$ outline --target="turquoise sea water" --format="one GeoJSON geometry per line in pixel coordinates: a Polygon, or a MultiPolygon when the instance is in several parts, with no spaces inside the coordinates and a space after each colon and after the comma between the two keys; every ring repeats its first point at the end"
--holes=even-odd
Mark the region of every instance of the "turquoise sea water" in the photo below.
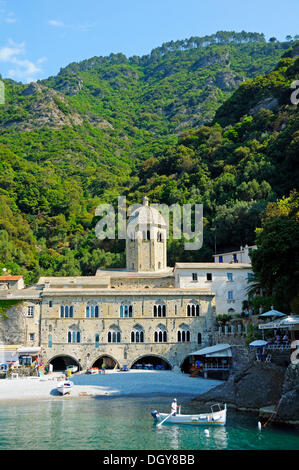
{"type": "MultiPolygon", "coordinates": [[[[156,409],[167,413],[170,408],[171,397],[118,397],[120,398],[76,399],[63,398],[59,400],[27,402],[0,405],[0,449],[42,449],[117,450],[143,449],[148,450],[193,450],[197,449],[220,450],[282,450],[299,449],[299,430],[269,426],[260,432],[257,426],[257,415],[228,411],[227,425],[219,428],[169,425],[163,425],[158,428],[152,423],[151,410],[156,409]]],[[[190,403],[190,396],[177,399],[182,405],[182,413],[197,413],[201,411],[199,403],[190,403]]]]}

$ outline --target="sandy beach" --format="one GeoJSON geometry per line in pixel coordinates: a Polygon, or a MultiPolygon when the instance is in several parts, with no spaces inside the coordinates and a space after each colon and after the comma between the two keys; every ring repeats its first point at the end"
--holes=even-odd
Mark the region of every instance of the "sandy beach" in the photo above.
{"type": "Polygon", "coordinates": [[[0,401],[14,400],[59,399],[63,399],[99,396],[115,396],[132,395],[161,394],[177,395],[184,394],[197,395],[205,392],[221,383],[222,381],[199,378],[192,378],[185,374],[168,371],[138,371],[132,370],[128,372],[108,371],[103,375],[99,374],[95,375],[82,374],[74,375],[71,379],[74,384],[71,394],[63,397],[59,395],[56,389],[59,382],[56,374],[39,378],[7,379],[0,381],[0,401]]]}

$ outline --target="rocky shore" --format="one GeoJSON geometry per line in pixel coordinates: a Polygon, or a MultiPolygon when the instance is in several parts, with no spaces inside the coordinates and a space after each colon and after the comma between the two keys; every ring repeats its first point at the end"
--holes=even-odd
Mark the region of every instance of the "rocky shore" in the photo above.
{"type": "Polygon", "coordinates": [[[233,408],[244,411],[259,411],[261,407],[274,406],[277,410],[277,405],[279,405],[277,412],[270,421],[274,422],[294,425],[299,425],[299,364],[295,365],[291,364],[286,368],[281,366],[270,363],[261,363],[251,362],[238,371],[234,371],[226,382],[192,399],[207,404],[217,401],[224,403],[233,408]]]}

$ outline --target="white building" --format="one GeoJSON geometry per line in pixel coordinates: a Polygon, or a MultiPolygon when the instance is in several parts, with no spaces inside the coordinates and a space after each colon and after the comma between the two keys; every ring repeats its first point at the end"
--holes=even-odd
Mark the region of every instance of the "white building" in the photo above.
{"type": "Polygon", "coordinates": [[[215,264],[216,263],[242,263],[251,264],[250,254],[252,250],[256,249],[258,247],[255,245],[251,246],[245,245],[245,247],[240,246],[240,250],[233,251],[231,252],[221,253],[214,255],[213,255],[215,264]]]}
{"type": "Polygon", "coordinates": [[[200,289],[204,288],[208,288],[215,294],[216,314],[236,314],[242,312],[242,302],[248,299],[247,288],[248,290],[248,281],[252,275],[251,265],[247,263],[176,263],[174,272],[175,274],[175,287],[185,289],[196,288],[200,289]]]}

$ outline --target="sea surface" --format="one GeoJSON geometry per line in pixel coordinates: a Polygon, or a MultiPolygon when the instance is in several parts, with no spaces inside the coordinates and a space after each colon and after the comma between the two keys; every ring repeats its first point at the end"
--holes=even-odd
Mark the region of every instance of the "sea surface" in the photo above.
{"type": "MultiPolygon", "coordinates": [[[[127,397],[76,399],[63,397],[59,400],[43,400],[32,402],[0,403],[0,450],[8,449],[87,450],[136,450],[140,449],[151,450],[278,450],[299,450],[299,430],[275,427],[269,424],[262,432],[258,430],[258,419],[256,414],[241,413],[228,410],[227,425],[223,427],[162,425],[158,429],[154,423],[150,412],[155,409],[162,412],[168,412],[173,397],[160,396],[134,397],[127,397]]],[[[198,413],[202,411],[200,403],[190,402],[190,397],[178,397],[178,403],[182,405],[182,413],[198,413]]]]}

